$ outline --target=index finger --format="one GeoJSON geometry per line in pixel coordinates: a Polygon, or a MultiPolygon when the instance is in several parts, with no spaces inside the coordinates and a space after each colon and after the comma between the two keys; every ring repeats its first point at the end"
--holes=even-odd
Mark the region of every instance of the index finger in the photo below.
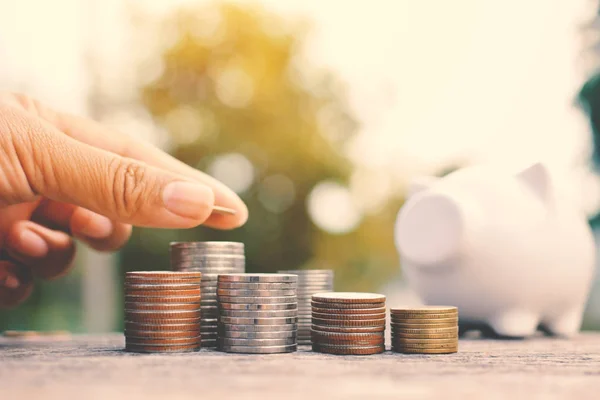
{"type": "Polygon", "coordinates": [[[204,225],[222,229],[229,229],[238,227],[244,224],[248,217],[248,211],[246,206],[236,193],[220,182],[204,173],[189,166],[148,143],[113,131],[92,120],[55,111],[36,103],[34,107],[38,115],[55,126],[61,131],[73,138],[84,143],[130,158],[185,176],[203,183],[212,188],[214,192],[216,205],[236,210],[235,214],[212,213],[204,225]]]}

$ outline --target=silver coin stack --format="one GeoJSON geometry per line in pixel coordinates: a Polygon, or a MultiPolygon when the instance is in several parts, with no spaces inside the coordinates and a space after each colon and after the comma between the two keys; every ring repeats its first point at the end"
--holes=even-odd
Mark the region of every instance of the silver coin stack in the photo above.
{"type": "Polygon", "coordinates": [[[211,241],[208,242],[174,242],[170,244],[170,252],[171,266],[174,271],[197,271],[202,273],[201,287],[202,291],[201,306],[201,323],[202,347],[217,347],[217,324],[218,318],[217,295],[217,278],[219,274],[245,273],[245,263],[244,244],[237,242],[211,241]]]}
{"type": "Polygon", "coordinates": [[[298,331],[297,342],[301,345],[311,345],[311,327],[312,323],[311,314],[311,300],[313,294],[333,291],[333,284],[334,272],[331,270],[322,270],[315,269],[311,270],[282,270],[278,273],[287,274],[293,274],[298,275],[297,291],[298,303],[298,331]]]}
{"type": "Polygon", "coordinates": [[[297,350],[297,301],[296,290],[297,276],[286,274],[225,274],[219,276],[217,289],[219,310],[218,337],[218,348],[223,351],[233,353],[245,353],[264,354],[293,352],[297,350]]]}

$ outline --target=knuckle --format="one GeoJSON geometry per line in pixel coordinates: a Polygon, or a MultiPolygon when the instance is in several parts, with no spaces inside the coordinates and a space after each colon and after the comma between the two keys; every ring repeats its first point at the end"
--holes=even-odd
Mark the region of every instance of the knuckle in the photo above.
{"type": "Polygon", "coordinates": [[[113,189],[114,202],[117,214],[123,217],[130,218],[135,216],[142,207],[147,195],[151,189],[148,184],[147,175],[147,167],[141,163],[129,160],[121,160],[114,160],[113,189]]]}

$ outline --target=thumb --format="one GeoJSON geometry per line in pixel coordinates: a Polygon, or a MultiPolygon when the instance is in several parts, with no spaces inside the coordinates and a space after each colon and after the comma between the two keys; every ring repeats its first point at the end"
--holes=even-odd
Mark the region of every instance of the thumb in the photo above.
{"type": "Polygon", "coordinates": [[[184,228],[196,226],[202,223],[210,216],[214,203],[214,192],[207,186],[170,172],[91,146],[68,137],[44,121],[30,117],[25,120],[26,126],[22,132],[12,131],[13,136],[20,135],[19,139],[13,141],[22,168],[30,187],[36,195],[42,195],[53,200],[74,204],[88,209],[114,220],[139,226],[170,228],[184,228]]]}

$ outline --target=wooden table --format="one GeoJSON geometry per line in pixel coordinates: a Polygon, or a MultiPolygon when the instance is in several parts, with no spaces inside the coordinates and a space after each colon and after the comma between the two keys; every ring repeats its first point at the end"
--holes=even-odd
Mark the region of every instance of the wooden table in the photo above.
{"type": "Polygon", "coordinates": [[[325,355],[311,352],[308,347],[291,354],[261,356],[228,354],[206,350],[196,353],[165,355],[145,355],[122,352],[124,341],[122,335],[81,336],[65,342],[29,344],[18,344],[7,339],[0,340],[0,399],[77,399],[96,400],[209,399],[220,398],[243,399],[440,399],[596,399],[600,399],[600,334],[587,333],[570,340],[540,337],[535,339],[509,341],[474,339],[461,340],[459,354],[438,356],[404,355],[387,352],[378,356],[348,357],[325,355]]]}

